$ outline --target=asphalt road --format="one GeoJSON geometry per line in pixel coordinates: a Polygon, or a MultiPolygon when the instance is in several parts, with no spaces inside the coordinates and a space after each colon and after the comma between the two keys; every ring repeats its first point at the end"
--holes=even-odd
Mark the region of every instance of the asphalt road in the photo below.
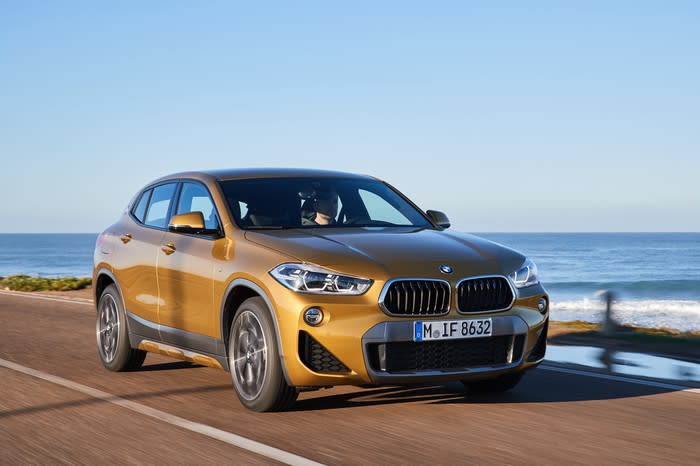
{"type": "Polygon", "coordinates": [[[306,459],[327,464],[456,464],[700,464],[700,393],[542,369],[531,371],[514,391],[503,395],[465,395],[460,384],[370,388],[341,387],[302,394],[293,412],[260,414],[247,411],[237,402],[228,373],[149,354],[141,372],[110,373],[101,366],[95,345],[93,308],[84,302],[0,294],[0,464],[51,463],[121,463],[198,464],[221,463],[252,464],[277,462],[303,463],[306,459]]]}

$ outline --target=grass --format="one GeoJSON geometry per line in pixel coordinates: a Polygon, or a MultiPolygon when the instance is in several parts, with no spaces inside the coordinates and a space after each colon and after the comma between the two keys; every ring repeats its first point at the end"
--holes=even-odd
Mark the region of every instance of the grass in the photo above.
{"type": "MultiPolygon", "coordinates": [[[[696,331],[683,332],[679,330],[671,328],[647,328],[624,324],[618,326],[618,330],[614,335],[618,337],[648,338],[650,339],[659,338],[681,340],[693,340],[697,342],[700,337],[700,332],[696,331]]],[[[602,324],[579,320],[573,321],[563,321],[551,322],[556,329],[556,333],[602,332],[602,324]]]]}
{"type": "Polygon", "coordinates": [[[700,331],[689,331],[683,332],[676,329],[664,328],[647,328],[628,325],[621,325],[611,336],[602,333],[602,324],[580,321],[550,322],[549,342],[561,344],[600,346],[618,350],[627,350],[663,354],[685,358],[695,361],[700,361],[700,331]]]}
{"type": "Polygon", "coordinates": [[[0,289],[31,292],[32,291],[68,291],[89,288],[92,282],[91,278],[64,277],[58,278],[53,278],[35,277],[24,275],[16,275],[7,277],[0,277],[0,289]]]}

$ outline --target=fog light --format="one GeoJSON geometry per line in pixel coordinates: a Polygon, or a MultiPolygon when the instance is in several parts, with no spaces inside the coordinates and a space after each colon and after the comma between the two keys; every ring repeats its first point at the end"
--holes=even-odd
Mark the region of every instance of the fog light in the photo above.
{"type": "Polygon", "coordinates": [[[323,312],[318,308],[308,308],[304,313],[304,321],[311,326],[315,326],[321,323],[323,319],[323,312]]]}
{"type": "Polygon", "coordinates": [[[543,314],[544,314],[547,312],[548,304],[547,299],[545,298],[541,298],[538,304],[538,311],[543,314]]]}

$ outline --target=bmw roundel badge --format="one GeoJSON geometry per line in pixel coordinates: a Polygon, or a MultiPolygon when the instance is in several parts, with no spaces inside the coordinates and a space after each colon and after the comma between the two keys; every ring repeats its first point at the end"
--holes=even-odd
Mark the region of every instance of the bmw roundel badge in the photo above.
{"type": "Polygon", "coordinates": [[[450,274],[454,271],[453,270],[450,266],[446,265],[441,265],[440,267],[440,271],[445,274],[450,274]]]}

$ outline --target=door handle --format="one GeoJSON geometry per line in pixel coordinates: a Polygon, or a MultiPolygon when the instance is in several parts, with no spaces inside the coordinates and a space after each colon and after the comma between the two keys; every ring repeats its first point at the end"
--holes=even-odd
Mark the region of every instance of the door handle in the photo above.
{"type": "Polygon", "coordinates": [[[120,237],[121,241],[125,244],[132,240],[132,236],[130,233],[126,233],[120,237]]]}
{"type": "Polygon", "coordinates": [[[166,244],[161,248],[163,252],[167,255],[171,255],[172,254],[176,251],[176,247],[174,242],[170,242],[166,244]]]}

